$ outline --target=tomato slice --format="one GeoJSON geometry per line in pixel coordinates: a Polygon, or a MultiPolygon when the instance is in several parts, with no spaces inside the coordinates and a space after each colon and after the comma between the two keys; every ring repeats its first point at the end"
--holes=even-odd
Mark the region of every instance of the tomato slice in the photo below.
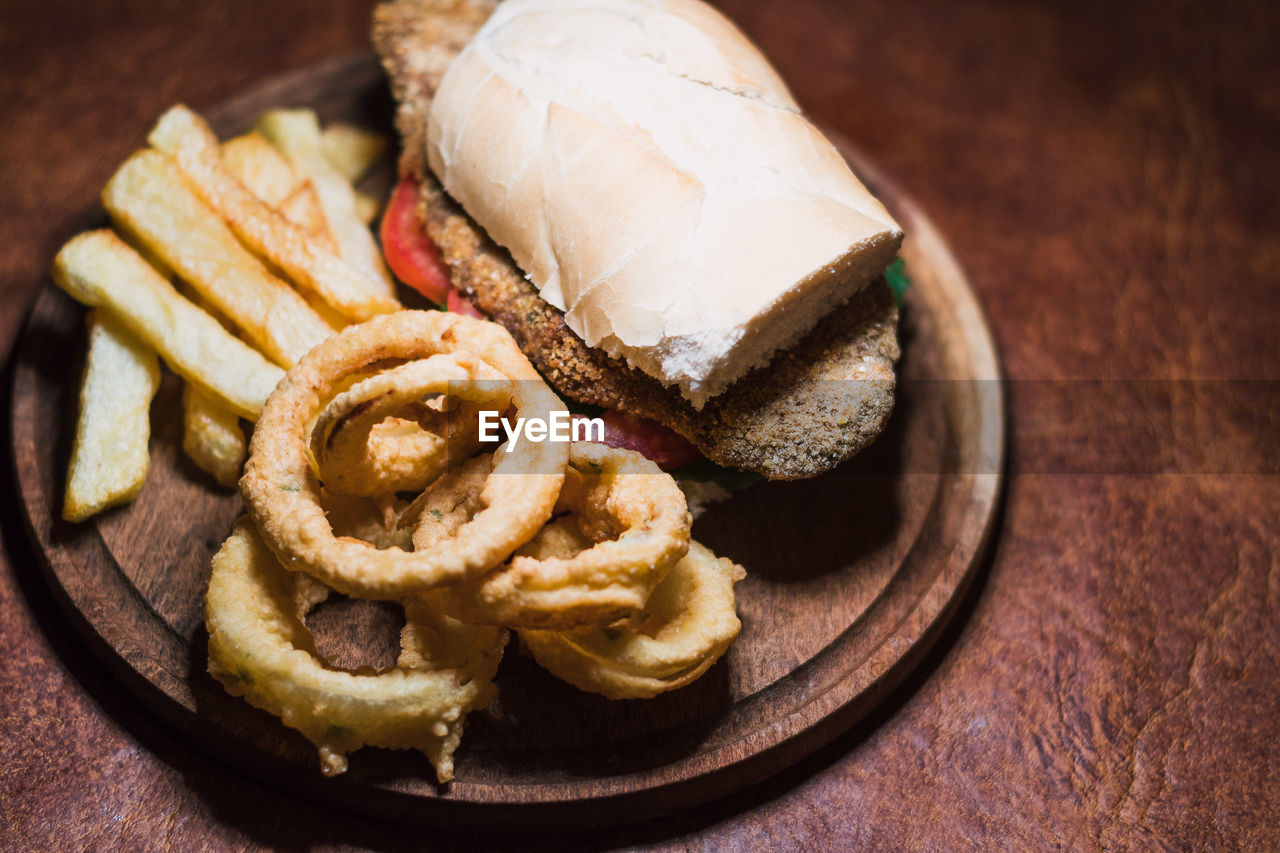
{"type": "Polygon", "coordinates": [[[450,288],[447,294],[446,305],[449,312],[481,319],[487,319],[484,314],[477,309],[472,301],[455,288],[450,288]]]}
{"type": "Polygon", "coordinates": [[[419,193],[417,182],[411,176],[402,179],[395,189],[382,218],[380,233],[382,248],[387,264],[398,279],[439,305],[445,304],[451,285],[449,271],[433,241],[428,237],[417,216],[419,193]]]}
{"type": "Polygon", "coordinates": [[[648,458],[664,470],[673,470],[703,459],[701,452],[685,438],[657,422],[614,410],[608,410],[601,416],[604,423],[604,445],[637,451],[648,458]]]}

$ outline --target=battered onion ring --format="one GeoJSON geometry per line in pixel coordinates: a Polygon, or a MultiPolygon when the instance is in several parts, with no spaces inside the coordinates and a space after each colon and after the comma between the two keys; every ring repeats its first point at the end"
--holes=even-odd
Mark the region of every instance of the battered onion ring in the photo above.
{"type": "Polygon", "coordinates": [[[475,354],[513,382],[512,400],[520,416],[550,419],[550,412],[563,408],[504,329],[492,323],[445,312],[401,311],[346,328],[315,347],[288,372],[269,398],[256,425],[240,490],[267,543],[288,570],[306,571],[338,591],[363,598],[399,599],[493,568],[536,533],[549,518],[563,482],[568,450],[567,443],[522,441],[508,454],[503,447],[480,496],[480,511],[451,538],[427,552],[377,548],[358,540],[335,537],[319,501],[320,484],[309,466],[307,426],[344,377],[385,359],[410,360],[451,352],[475,354]]]}
{"type": "Polygon", "coordinates": [[[363,540],[380,549],[395,547],[411,551],[411,532],[398,525],[399,519],[407,504],[394,498],[383,497],[373,498],[336,494],[324,489],[321,501],[335,535],[363,540]]]}
{"type": "Polygon", "coordinates": [[[443,475],[425,489],[400,515],[398,525],[409,533],[411,546],[416,550],[424,550],[455,537],[460,529],[472,519],[480,507],[483,490],[494,465],[494,454],[482,454],[470,459],[443,475]],[[429,527],[429,533],[417,534],[416,527],[429,527]],[[413,539],[416,535],[420,544],[414,544],[413,539]]]}
{"type": "Polygon", "coordinates": [[[746,575],[743,569],[726,558],[718,558],[698,542],[690,542],[688,555],[672,567],[630,627],[616,626],[575,633],[526,630],[519,634],[539,664],[556,676],[585,691],[598,693],[613,699],[646,698],[687,685],[702,675],[728,648],[742,627],[735,611],[734,584],[746,575]]]}
{"type": "Polygon", "coordinates": [[[479,447],[477,412],[482,407],[503,413],[511,403],[512,383],[493,368],[473,356],[453,353],[412,361],[363,379],[333,398],[324,408],[312,429],[310,447],[320,478],[328,489],[337,493],[367,496],[391,492],[420,491],[454,463],[472,455],[479,447]],[[438,395],[449,404],[465,400],[469,405],[443,412],[423,404],[423,398],[438,395]],[[398,414],[413,414],[414,421],[393,417],[398,414]]]}
{"type": "Polygon", "coordinates": [[[501,629],[466,626],[415,603],[406,607],[406,625],[401,638],[402,652],[395,668],[378,672],[370,670],[344,671],[325,665],[303,620],[306,612],[329,594],[327,589],[307,576],[285,572],[249,520],[242,519],[214,559],[206,601],[206,624],[209,635],[210,672],[231,693],[281,718],[284,724],[301,732],[319,748],[322,771],[330,776],[347,770],[346,754],[364,745],[421,750],[430,759],[442,784],[453,777],[452,755],[460,740],[466,712],[485,706],[496,692],[492,682],[508,636],[501,629]]]}
{"type": "MultiPolygon", "coordinates": [[[[431,600],[462,621],[511,627],[564,630],[586,625],[605,625],[639,611],[668,569],[685,555],[689,547],[691,518],[682,492],[674,480],[638,452],[579,442],[571,448],[566,481],[555,510],[571,514],[548,525],[506,564],[490,573],[432,593],[431,600]]],[[[434,548],[439,539],[453,534],[447,519],[423,513],[418,522],[413,539],[415,550],[434,548]]]]}

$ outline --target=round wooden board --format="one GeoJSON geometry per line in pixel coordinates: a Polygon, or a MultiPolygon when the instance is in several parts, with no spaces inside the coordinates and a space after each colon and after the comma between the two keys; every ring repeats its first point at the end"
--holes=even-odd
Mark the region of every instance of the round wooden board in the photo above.
{"type": "MultiPolygon", "coordinates": [[[[180,454],[179,381],[167,375],[153,410],[152,472],[137,501],[77,526],[59,519],[84,347],[83,311],[47,282],[26,328],[15,366],[12,409],[15,464],[30,531],[72,620],[128,689],[202,748],[291,790],[379,817],[485,828],[582,827],[654,816],[742,789],[807,755],[861,719],[926,652],[962,595],[991,533],[1003,468],[1003,400],[994,345],[974,296],[942,238],[909,200],[848,145],[841,146],[853,165],[899,220],[908,236],[902,252],[912,281],[903,316],[899,395],[889,427],[871,448],[834,472],[803,483],[760,483],[707,511],[694,525],[696,538],[749,569],[738,589],[742,634],[727,656],[694,685],[652,700],[615,702],[579,692],[548,675],[511,647],[499,673],[500,699],[469,720],[453,784],[440,789],[426,760],[417,753],[366,749],[354,754],[347,775],[322,778],[314,750],[301,736],[228,694],[207,675],[202,606],[209,561],[242,510],[238,496],[218,489],[180,454]]],[[[213,112],[212,121],[223,135],[246,129],[259,112],[278,105],[312,105],[324,120],[345,119],[389,131],[391,109],[378,66],[368,56],[332,61],[273,81],[213,112]]],[[[399,616],[385,607],[338,599],[311,618],[322,648],[342,663],[387,661],[399,616]]]]}

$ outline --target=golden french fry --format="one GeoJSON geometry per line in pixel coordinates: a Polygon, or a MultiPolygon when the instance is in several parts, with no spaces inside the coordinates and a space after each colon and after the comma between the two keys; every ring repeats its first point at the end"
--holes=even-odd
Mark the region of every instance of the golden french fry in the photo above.
{"type": "Polygon", "coordinates": [[[197,193],[231,228],[246,245],[280,269],[301,288],[314,293],[349,319],[362,320],[398,309],[399,305],[370,274],[357,270],[310,238],[304,230],[267,205],[232,176],[221,160],[217,139],[202,118],[185,107],[177,106],[165,113],[151,132],[149,140],[153,146],[173,157],[197,193]]]}
{"type": "Polygon", "coordinates": [[[307,294],[306,297],[309,304],[333,330],[339,331],[352,323],[331,306],[324,302],[314,295],[307,294]]]}
{"type": "Polygon", "coordinates": [[[282,202],[297,190],[304,180],[276,148],[259,133],[254,131],[221,143],[221,154],[227,170],[259,198],[272,207],[279,207],[282,202]]]}
{"type": "MultiPolygon", "coordinates": [[[[187,300],[217,321],[223,328],[246,344],[252,345],[230,320],[186,282],[179,278],[171,277],[169,281],[181,297],[187,300]]],[[[151,263],[152,259],[139,250],[140,255],[151,263]]],[[[135,245],[130,244],[137,252],[139,247],[135,245]]]]}
{"type": "Polygon", "coordinates": [[[270,359],[288,368],[330,333],[330,327],[294,289],[269,271],[243,247],[224,223],[188,188],[179,169],[168,157],[154,150],[143,150],[130,157],[105,187],[101,200],[116,224],[132,235],[158,259],[174,271],[270,359]]]}
{"type": "Polygon", "coordinates": [[[357,215],[366,226],[370,225],[377,216],[382,206],[382,202],[378,199],[372,196],[362,192],[357,192],[356,197],[356,211],[357,215]]]}
{"type": "Polygon", "coordinates": [[[67,480],[63,517],[72,522],[81,521],[108,507],[131,501],[141,489],[149,470],[149,407],[161,381],[157,355],[108,312],[97,310],[89,315],[89,346],[81,392],[79,414],[67,480]]]}
{"type": "Polygon", "coordinates": [[[308,178],[298,173],[279,151],[258,132],[254,131],[222,143],[221,152],[228,171],[260,199],[300,226],[331,251],[338,251],[330,233],[317,195],[308,178]]]}
{"type": "MultiPolygon", "coordinates": [[[[122,230],[119,236],[163,278],[176,286],[182,283],[174,271],[145,244],[138,240],[136,236],[122,230]]],[[[202,306],[207,310],[209,306],[202,306]]]]}
{"type": "Polygon", "coordinates": [[[218,400],[198,385],[185,383],[182,400],[184,424],[183,449],[197,466],[214,477],[219,484],[234,489],[247,454],[247,442],[238,417],[218,400]]]}
{"type": "Polygon", "coordinates": [[[278,209],[286,218],[302,227],[316,240],[332,251],[336,251],[337,247],[329,227],[318,195],[312,182],[307,180],[279,205],[278,209]]]}
{"type": "Polygon", "coordinates": [[[327,224],[337,244],[339,255],[351,265],[377,281],[384,295],[394,295],[394,285],[372,233],[357,213],[355,192],[351,184],[326,156],[318,121],[313,111],[280,109],[265,113],[258,120],[256,128],[283,153],[293,166],[311,179],[321,204],[327,224]]]}
{"type": "Polygon", "coordinates": [[[176,373],[206,388],[239,415],[255,420],[267,398],[285,372],[227,331],[219,322],[184,298],[147,263],[112,232],[106,229],[79,234],[62,247],[55,259],[52,271],[55,282],[81,303],[111,309],[131,331],[155,349],[176,373]]]}
{"type": "Polygon", "coordinates": [[[388,141],[385,135],[344,123],[334,123],[325,127],[321,133],[321,141],[324,154],[349,183],[354,184],[366,175],[384,156],[388,148],[388,141]]]}

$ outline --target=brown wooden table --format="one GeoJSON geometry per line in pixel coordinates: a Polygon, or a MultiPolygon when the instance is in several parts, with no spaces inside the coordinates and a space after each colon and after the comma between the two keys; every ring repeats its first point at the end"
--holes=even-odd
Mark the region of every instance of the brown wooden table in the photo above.
{"type": "MultiPolygon", "coordinates": [[[[660,822],[545,841],[550,846],[976,848],[1280,848],[1280,212],[1280,56],[1273,44],[1280,17],[1257,4],[1037,3],[736,2],[723,5],[783,71],[812,115],[851,138],[923,205],[955,247],[990,315],[1010,382],[1010,473],[1001,529],[985,574],[929,662],[870,719],[811,759],[743,795],[660,822]]],[[[0,9],[0,351],[8,352],[56,247],[75,230],[101,186],[163,108],[179,99],[203,109],[277,72],[366,47],[368,2],[99,3],[17,0],[0,9]]],[[[0,846],[54,849],[472,845],[477,839],[371,823],[308,804],[229,771],[162,729],[101,673],[53,603],[10,497],[0,518],[0,846]]]]}

